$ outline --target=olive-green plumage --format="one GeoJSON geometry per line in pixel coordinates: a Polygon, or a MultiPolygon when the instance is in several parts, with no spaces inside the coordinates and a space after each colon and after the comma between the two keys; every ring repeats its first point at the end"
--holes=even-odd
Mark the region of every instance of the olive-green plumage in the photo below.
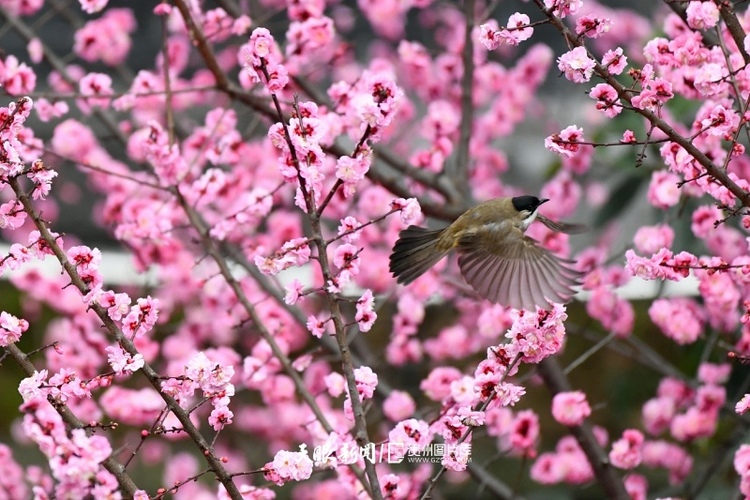
{"type": "Polygon", "coordinates": [[[552,230],[569,233],[576,233],[585,230],[584,226],[555,222],[537,213],[538,207],[546,201],[532,196],[521,196],[512,198],[500,198],[488,201],[469,209],[444,230],[431,230],[412,225],[401,232],[390,257],[390,270],[400,284],[409,284],[423,274],[453,249],[459,252],[459,266],[465,279],[483,298],[516,308],[534,309],[534,305],[549,308],[549,301],[566,302],[576,293],[571,287],[577,285],[580,273],[567,266],[573,262],[556,257],[523,233],[536,218],[552,230]]]}

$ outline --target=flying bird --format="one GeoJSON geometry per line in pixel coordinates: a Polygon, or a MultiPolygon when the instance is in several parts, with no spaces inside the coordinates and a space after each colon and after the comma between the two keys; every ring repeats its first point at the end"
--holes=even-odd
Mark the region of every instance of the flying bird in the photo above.
{"type": "Polygon", "coordinates": [[[553,231],[574,234],[586,231],[586,226],[553,221],[538,213],[538,208],[549,200],[526,195],[493,199],[469,209],[445,229],[432,230],[412,225],[401,231],[390,258],[390,271],[400,284],[409,284],[423,274],[452,250],[457,250],[459,268],[464,278],[480,296],[494,303],[498,303],[518,309],[535,310],[535,305],[548,310],[552,302],[563,303],[569,301],[576,292],[572,287],[579,285],[582,273],[569,267],[575,262],[554,255],[524,233],[534,220],[538,220],[553,231]]]}

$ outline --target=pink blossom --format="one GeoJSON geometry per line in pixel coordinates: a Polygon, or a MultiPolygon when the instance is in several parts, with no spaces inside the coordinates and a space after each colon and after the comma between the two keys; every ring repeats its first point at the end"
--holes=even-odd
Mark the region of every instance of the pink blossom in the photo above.
{"type": "Polygon", "coordinates": [[[699,30],[704,30],[712,28],[716,25],[719,20],[720,16],[718,7],[712,2],[690,1],[686,10],[688,27],[699,30]]]}
{"type": "Polygon", "coordinates": [[[741,444],[735,453],[733,463],[735,470],[740,476],[747,477],[750,473],[750,445],[746,444],[741,444]]]}
{"type": "Polygon", "coordinates": [[[623,53],[623,49],[619,47],[615,49],[607,51],[602,58],[602,64],[606,67],[610,74],[620,75],[627,65],[627,57],[623,53]]]}
{"type": "Polygon", "coordinates": [[[623,469],[631,469],[638,466],[641,462],[642,458],[642,447],[644,440],[642,433],[633,429],[629,429],[623,432],[623,437],[619,440],[613,443],[612,448],[609,454],[609,458],[613,466],[623,469]]]}
{"type": "Polygon", "coordinates": [[[332,372],[324,377],[324,381],[329,393],[333,397],[338,397],[342,395],[346,387],[346,381],[344,377],[340,374],[336,372],[332,372]]]}
{"type": "Polygon", "coordinates": [[[324,333],[326,333],[326,325],[330,319],[330,318],[323,320],[320,319],[314,315],[310,315],[307,320],[306,326],[314,337],[321,338],[324,333]]]}
{"type": "Polygon", "coordinates": [[[583,130],[575,125],[572,125],[562,130],[559,134],[554,134],[545,138],[545,147],[549,150],[562,156],[570,158],[581,148],[579,143],[584,141],[583,130]]]}
{"type": "Polygon", "coordinates": [[[700,121],[701,128],[711,135],[723,137],[734,134],[740,122],[740,118],[737,112],[731,109],[727,109],[723,105],[719,104],[711,109],[707,117],[700,121]]]}
{"type": "Polygon", "coordinates": [[[351,216],[348,216],[341,219],[341,223],[338,229],[337,234],[343,238],[346,243],[356,243],[361,236],[361,232],[360,228],[362,225],[357,219],[351,216]]]}
{"type": "Polygon", "coordinates": [[[344,156],[339,157],[337,161],[336,177],[343,182],[344,195],[348,198],[354,194],[356,190],[356,186],[365,176],[370,167],[370,156],[360,155],[355,158],[344,156]]]}
{"type": "Polygon", "coordinates": [[[432,436],[428,423],[424,421],[411,418],[400,422],[389,432],[388,437],[389,442],[396,445],[397,450],[402,449],[404,453],[412,450],[417,452],[429,444],[432,440],[432,436]]]}
{"type": "Polygon", "coordinates": [[[564,306],[555,303],[551,311],[539,310],[535,313],[524,311],[519,312],[510,330],[506,333],[506,337],[513,340],[513,348],[522,356],[522,360],[527,363],[537,363],[548,356],[554,354],[560,349],[565,333],[564,321],[567,317],[564,306]]]}
{"type": "Polygon", "coordinates": [[[652,254],[657,252],[664,247],[669,248],[672,244],[675,234],[671,226],[664,224],[650,226],[642,226],[636,232],[634,238],[634,243],[638,251],[645,254],[652,254]]]}
{"type": "Polygon", "coordinates": [[[550,485],[559,483],[563,481],[565,473],[564,472],[566,460],[555,453],[551,453],[547,452],[540,455],[531,467],[530,474],[531,479],[543,485],[550,485]]]}
{"type": "Polygon", "coordinates": [[[675,400],[669,397],[658,397],[649,400],[643,405],[642,412],[644,427],[648,433],[655,436],[660,434],[670,427],[672,420],[676,413],[676,404],[675,400]]]}
{"type": "Polygon", "coordinates": [[[655,78],[645,82],[643,90],[639,94],[634,96],[631,100],[632,105],[639,109],[645,109],[653,111],[657,110],[674,97],[672,86],[670,82],[661,78],[655,78]]]}
{"type": "Polygon", "coordinates": [[[626,144],[631,143],[637,142],[633,131],[631,130],[625,130],[622,139],[619,141],[626,144]]]}
{"type": "Polygon", "coordinates": [[[377,315],[374,310],[374,299],[371,290],[366,290],[356,304],[356,308],[355,321],[357,321],[360,331],[365,332],[369,332],[377,318],[377,315]]]}
{"type": "Polygon", "coordinates": [[[750,408],[750,394],[745,394],[740,401],[736,403],[735,408],[735,413],[742,414],[748,411],[748,408],[750,408]]]}
{"type": "Polygon", "coordinates": [[[648,481],[644,476],[637,474],[631,473],[624,478],[623,483],[627,492],[632,500],[647,500],[648,486],[648,481]]]}
{"type": "Polygon", "coordinates": [[[29,323],[24,319],[20,319],[4,311],[0,312],[0,346],[7,346],[17,342],[21,336],[29,327],[29,323]]]}
{"type": "Polygon", "coordinates": [[[514,450],[525,455],[532,455],[539,439],[540,427],[538,416],[533,410],[523,410],[518,413],[513,421],[510,433],[510,443],[514,450]]]}
{"type": "Polygon", "coordinates": [[[43,369],[24,379],[19,384],[18,391],[25,403],[37,398],[44,397],[49,390],[45,388],[48,374],[47,370],[43,369]]]}
{"type": "Polygon", "coordinates": [[[128,314],[131,299],[126,293],[115,293],[112,291],[106,291],[96,296],[96,303],[102,307],[107,308],[109,317],[115,321],[120,321],[124,315],[128,314]]]}
{"type": "Polygon", "coordinates": [[[661,170],[653,172],[647,196],[649,203],[658,208],[665,209],[677,204],[680,198],[680,190],[677,184],[680,180],[678,176],[672,173],[661,170]]]}
{"type": "Polygon", "coordinates": [[[360,398],[365,399],[371,399],[373,396],[378,383],[378,377],[376,373],[374,373],[372,369],[366,366],[354,369],[355,380],[360,398]]]}
{"type": "Polygon", "coordinates": [[[232,423],[234,414],[227,406],[223,405],[219,405],[214,407],[208,419],[209,426],[210,424],[214,430],[218,432],[226,426],[232,423]]]}
{"type": "Polygon", "coordinates": [[[450,385],[450,395],[459,405],[469,405],[474,404],[477,400],[477,394],[474,385],[474,379],[469,376],[464,376],[459,379],[454,381],[450,385]]]}
{"type": "Polygon", "coordinates": [[[497,36],[505,43],[509,45],[517,45],[522,42],[529,39],[533,34],[533,29],[530,25],[530,19],[527,15],[516,12],[510,16],[507,24],[507,28],[499,31],[496,36],[497,36]]]}
{"type": "Polygon", "coordinates": [[[144,362],[143,355],[139,353],[134,356],[124,350],[121,346],[117,345],[118,346],[108,346],[106,350],[108,354],[108,362],[115,372],[117,374],[122,374],[125,372],[129,372],[133,373],[144,366],[144,362]]]}
{"type": "Polygon", "coordinates": [[[597,100],[596,109],[600,111],[609,118],[612,118],[617,115],[622,111],[622,106],[618,96],[614,88],[607,84],[597,84],[589,93],[590,97],[597,100]]]}
{"type": "Polygon", "coordinates": [[[359,273],[359,256],[360,248],[354,245],[347,243],[345,243],[336,248],[333,259],[333,263],[341,270],[348,270],[355,275],[359,273]]]}
{"type": "Polygon", "coordinates": [[[729,85],[727,81],[727,70],[725,65],[710,62],[697,67],[694,77],[694,86],[703,96],[713,96],[723,94],[727,89],[729,85]]]}
{"type": "Polygon", "coordinates": [[[24,63],[19,63],[18,59],[12,55],[8,55],[4,61],[0,61],[0,83],[8,94],[16,96],[28,94],[34,91],[36,83],[36,75],[32,69],[24,63]]]}
{"type": "Polygon", "coordinates": [[[256,28],[251,35],[248,44],[241,47],[240,55],[243,59],[240,61],[244,64],[255,66],[261,66],[261,59],[269,57],[272,53],[275,42],[269,31],[265,28],[256,28]]]}
{"type": "Polygon", "coordinates": [[[602,326],[614,333],[620,337],[627,337],[632,331],[635,319],[635,314],[632,306],[630,302],[620,297],[612,290],[605,286],[598,286],[592,291],[591,298],[586,305],[587,312],[595,319],[601,322],[602,326]]]}
{"type": "Polygon", "coordinates": [[[683,449],[678,445],[662,441],[652,441],[643,443],[642,450],[642,457],[644,465],[651,467],[659,467],[666,468],[669,472],[670,484],[681,484],[689,474],[692,468],[693,462],[692,457],[683,449]]]}
{"type": "Polygon", "coordinates": [[[67,256],[71,263],[80,269],[93,268],[99,267],[101,260],[101,253],[97,248],[91,249],[85,246],[76,246],[68,249],[67,256]]]}
{"type": "Polygon", "coordinates": [[[680,344],[689,344],[696,341],[703,331],[703,314],[698,305],[690,299],[684,298],[672,298],[668,299],[659,299],[654,301],[649,308],[649,315],[654,323],[661,329],[664,334],[680,344]]]}
{"type": "Polygon", "coordinates": [[[407,419],[413,415],[416,409],[416,404],[410,395],[406,392],[397,390],[391,392],[387,398],[383,401],[383,412],[388,419],[395,422],[407,419]]]}
{"type": "Polygon", "coordinates": [[[83,11],[89,14],[93,14],[102,11],[106,6],[109,0],[79,0],[83,11]]]}
{"type": "MultiPolygon", "coordinates": [[[[114,66],[124,62],[132,45],[130,34],[136,29],[136,22],[135,17],[130,9],[118,8],[111,8],[106,10],[102,16],[96,19],[88,21],[84,26],[75,32],[73,52],[87,62],[94,62],[101,61],[109,66],[114,66]]],[[[105,0],[90,0],[95,3],[105,0]]]]}
{"type": "Polygon", "coordinates": [[[583,0],[544,0],[545,8],[549,10],[561,18],[576,14],[583,5],[583,0]]]}
{"type": "Polygon", "coordinates": [[[599,18],[592,15],[583,15],[576,20],[576,25],[575,30],[578,35],[582,35],[588,38],[598,38],[609,32],[613,24],[611,19],[605,18],[599,18]]]}
{"type": "Polygon", "coordinates": [[[401,220],[405,225],[416,224],[420,223],[424,219],[418,200],[414,198],[405,199],[401,198],[396,198],[391,203],[391,208],[394,210],[400,210],[400,214],[401,220]]]}
{"type": "Polygon", "coordinates": [[[138,337],[144,335],[153,328],[158,318],[159,312],[159,300],[148,296],[145,298],[139,298],[136,305],[131,307],[130,311],[126,317],[122,319],[122,327],[123,333],[131,338],[138,337]]]}
{"type": "Polygon", "coordinates": [[[488,23],[480,25],[479,41],[484,45],[487,50],[491,51],[496,49],[499,47],[502,40],[499,35],[499,28],[497,22],[491,19],[488,23]]]}
{"type": "Polygon", "coordinates": [[[564,74],[567,79],[576,83],[581,83],[589,81],[593,73],[596,64],[595,60],[589,58],[587,51],[584,47],[579,46],[565,53],[558,58],[558,67],[564,74]]]}
{"type": "Polygon", "coordinates": [[[273,469],[280,479],[282,483],[289,480],[302,481],[310,478],[313,468],[313,463],[304,449],[299,452],[292,452],[284,450],[277,452],[271,465],[273,469]]]}
{"type": "Polygon", "coordinates": [[[501,406],[514,406],[526,392],[524,387],[506,382],[504,382],[496,386],[495,390],[498,402],[501,406]]]}
{"type": "Polygon", "coordinates": [[[427,377],[421,381],[420,388],[425,394],[429,398],[434,401],[441,401],[451,394],[451,384],[455,381],[460,379],[462,375],[460,371],[453,367],[437,367],[430,372],[427,377]]]}
{"type": "Polygon", "coordinates": [[[698,367],[698,380],[705,384],[717,385],[726,383],[728,381],[732,368],[731,364],[727,363],[716,364],[705,362],[698,367]]]}
{"type": "Polygon", "coordinates": [[[562,392],[555,395],[552,402],[552,416],[560,423],[567,426],[576,426],[581,424],[591,413],[591,409],[587,401],[584,393],[580,391],[574,391],[570,392],[562,392]]]}
{"type": "Polygon", "coordinates": [[[287,287],[287,292],[284,298],[284,302],[289,305],[294,305],[300,299],[302,295],[304,290],[304,286],[298,279],[294,279],[287,287]]]}

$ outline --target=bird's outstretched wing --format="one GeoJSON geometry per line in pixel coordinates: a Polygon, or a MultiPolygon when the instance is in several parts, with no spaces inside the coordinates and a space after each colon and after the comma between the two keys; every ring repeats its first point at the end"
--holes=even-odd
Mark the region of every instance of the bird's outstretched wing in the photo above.
{"type": "Polygon", "coordinates": [[[578,285],[581,273],[567,266],[574,262],[557,257],[538,245],[536,241],[524,235],[522,231],[515,227],[508,228],[509,222],[484,225],[477,230],[461,237],[458,248],[460,254],[458,261],[462,274],[468,283],[483,297],[490,301],[518,309],[535,310],[535,305],[547,309],[551,307],[550,302],[566,303],[576,292],[571,287],[578,285]]]}
{"type": "Polygon", "coordinates": [[[579,234],[588,231],[589,227],[585,225],[581,224],[574,224],[555,221],[548,218],[540,214],[537,214],[537,219],[549,228],[555,231],[560,232],[567,234],[579,234]]]}

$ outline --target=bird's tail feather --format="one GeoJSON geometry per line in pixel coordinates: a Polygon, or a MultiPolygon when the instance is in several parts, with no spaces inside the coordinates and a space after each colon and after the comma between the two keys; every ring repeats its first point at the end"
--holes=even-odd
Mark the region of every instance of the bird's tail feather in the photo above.
{"type": "Polygon", "coordinates": [[[409,284],[423,274],[443,257],[448,251],[438,249],[437,245],[439,237],[443,230],[431,230],[412,225],[401,231],[390,258],[390,271],[397,279],[397,283],[409,284]]]}

